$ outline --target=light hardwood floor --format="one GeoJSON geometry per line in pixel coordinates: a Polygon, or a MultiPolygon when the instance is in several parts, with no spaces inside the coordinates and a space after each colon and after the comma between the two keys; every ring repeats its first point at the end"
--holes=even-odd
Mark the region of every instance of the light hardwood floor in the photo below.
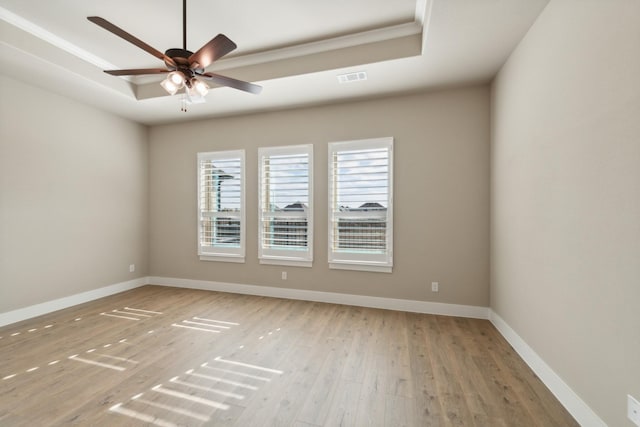
{"type": "Polygon", "coordinates": [[[47,426],[70,425],[93,426],[361,426],[574,426],[578,425],[488,321],[400,312],[339,305],[151,286],[144,287],[1,328],[0,337],[0,426],[47,426]]]}

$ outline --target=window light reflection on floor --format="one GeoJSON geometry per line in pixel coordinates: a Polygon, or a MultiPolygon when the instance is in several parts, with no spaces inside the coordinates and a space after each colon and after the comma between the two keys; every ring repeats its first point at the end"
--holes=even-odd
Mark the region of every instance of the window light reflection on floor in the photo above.
{"type": "Polygon", "coordinates": [[[121,414],[142,421],[161,427],[177,427],[177,425],[168,421],[146,414],[136,411],[125,408],[122,407],[122,403],[118,403],[110,408],[109,411],[121,414]]]}
{"type": "Polygon", "coordinates": [[[162,413],[154,414],[149,413],[154,408],[189,417],[202,421],[208,421],[212,415],[203,413],[203,409],[196,409],[200,404],[215,410],[227,410],[231,406],[223,402],[227,399],[243,400],[245,396],[236,392],[222,390],[217,387],[231,386],[242,389],[248,394],[261,388],[244,382],[209,375],[205,375],[196,371],[201,369],[214,370],[227,374],[224,376],[234,376],[248,380],[259,380],[265,388],[271,380],[268,375],[282,375],[283,371],[254,364],[247,363],[229,359],[218,356],[213,360],[203,363],[197,368],[187,370],[184,374],[173,377],[167,381],[170,387],[160,384],[150,388],[147,392],[136,394],[126,403],[119,403],[111,407],[109,411],[147,422],[154,425],[165,426],[174,425],[161,417],[162,413]],[[178,402],[184,399],[197,404],[189,409],[185,409],[178,402]],[[134,410],[136,402],[147,405],[144,413],[134,410]],[[177,399],[176,403],[166,403],[167,396],[177,399]],[[158,402],[159,395],[163,395],[163,402],[158,402]],[[223,400],[219,402],[212,394],[223,400]],[[197,396],[204,393],[205,397],[197,396]],[[188,378],[195,378],[191,382],[188,378]]]}
{"type": "Polygon", "coordinates": [[[210,392],[239,400],[244,400],[245,396],[235,393],[210,387],[208,387],[193,383],[180,380],[179,377],[175,377],[169,380],[169,381],[173,383],[185,386],[191,388],[208,392],[210,392]]]}
{"type": "Polygon", "coordinates": [[[206,415],[178,407],[155,402],[149,400],[138,398],[137,401],[146,405],[170,411],[177,414],[182,415],[199,420],[204,422],[209,421],[210,417],[206,415]]]}
{"type": "Polygon", "coordinates": [[[192,370],[188,370],[185,374],[199,378],[210,380],[219,383],[227,384],[246,389],[256,391],[254,390],[258,390],[258,387],[236,381],[224,379],[223,378],[197,373],[192,370]]]}
{"type": "Polygon", "coordinates": [[[218,409],[225,410],[229,409],[229,405],[224,404],[219,402],[208,399],[195,396],[185,393],[166,388],[161,384],[154,386],[151,390],[171,396],[180,398],[188,400],[205,405],[218,409]]]}

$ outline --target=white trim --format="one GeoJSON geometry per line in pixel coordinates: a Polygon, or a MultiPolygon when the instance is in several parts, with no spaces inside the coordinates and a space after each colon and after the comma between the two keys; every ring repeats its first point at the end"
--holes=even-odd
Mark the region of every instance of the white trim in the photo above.
{"type": "Polygon", "coordinates": [[[370,263],[362,263],[339,261],[331,261],[328,268],[333,269],[360,271],[375,272],[392,273],[392,266],[388,266],[384,264],[378,265],[370,263]]]}
{"type": "Polygon", "coordinates": [[[228,255],[216,254],[218,255],[199,255],[199,259],[202,261],[227,262],[245,263],[245,256],[232,254],[228,255]]]}
{"type": "Polygon", "coordinates": [[[312,261],[308,261],[296,259],[292,259],[283,257],[264,257],[264,256],[258,260],[260,264],[269,265],[279,265],[297,267],[312,267],[312,261]]]}
{"type": "Polygon", "coordinates": [[[77,294],[14,310],[8,312],[0,313],[0,326],[3,326],[21,321],[80,304],[136,288],[148,284],[148,277],[141,277],[128,281],[122,282],[77,294]]]}
{"type": "Polygon", "coordinates": [[[229,283],[188,279],[160,277],[149,277],[148,283],[156,285],[242,294],[329,303],[411,312],[482,319],[488,319],[488,307],[451,304],[423,301],[419,301],[327,292],[296,289],[229,283]]]}
{"type": "Polygon", "coordinates": [[[77,57],[102,69],[117,69],[118,67],[103,59],[81,48],[29,21],[15,14],[4,8],[0,7],[0,19],[16,27],[77,57]]]}
{"type": "Polygon", "coordinates": [[[287,47],[260,52],[250,53],[239,56],[235,56],[218,61],[208,69],[211,71],[219,71],[227,69],[243,67],[321,53],[390,40],[421,34],[423,30],[421,23],[417,22],[407,22],[389,26],[313,42],[305,43],[287,47]]]}
{"type": "Polygon", "coordinates": [[[489,309],[489,319],[494,326],[554,395],[582,427],[607,427],[607,425],[562,379],[497,313],[489,309]]]}
{"type": "Polygon", "coordinates": [[[415,22],[423,27],[423,33],[424,31],[425,17],[426,15],[428,0],[416,0],[416,6],[414,18],[415,22]]]}
{"type": "Polygon", "coordinates": [[[422,25],[422,40],[421,53],[425,54],[431,22],[431,20],[433,13],[433,4],[436,0],[417,0],[416,5],[416,21],[422,25]]]}
{"type": "Polygon", "coordinates": [[[139,277],[133,280],[119,283],[74,295],[11,311],[0,314],[0,326],[3,326],[115,294],[140,287],[148,284],[243,294],[348,305],[420,313],[484,319],[489,319],[489,308],[485,307],[399,299],[306,290],[218,282],[210,281],[174,278],[158,277],[139,277]]]}

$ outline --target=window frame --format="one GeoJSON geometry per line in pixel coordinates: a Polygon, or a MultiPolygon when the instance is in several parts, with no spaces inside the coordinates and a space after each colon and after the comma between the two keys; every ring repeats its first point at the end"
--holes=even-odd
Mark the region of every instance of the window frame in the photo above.
{"type": "Polygon", "coordinates": [[[313,259],[313,217],[314,207],[313,184],[313,144],[270,147],[260,147],[258,151],[258,256],[260,264],[281,265],[301,267],[312,267],[313,259]],[[267,213],[263,208],[264,161],[265,157],[288,155],[299,155],[305,153],[308,157],[308,203],[306,211],[297,211],[279,215],[267,213]],[[274,217],[307,218],[307,250],[292,250],[268,248],[263,245],[263,238],[265,217],[274,217]]]}
{"type": "MultiPolygon", "coordinates": [[[[214,261],[244,263],[246,252],[246,202],[245,177],[246,173],[245,164],[245,149],[234,150],[207,152],[201,152],[197,153],[197,193],[196,197],[197,217],[197,238],[198,256],[201,261],[214,261]],[[237,217],[240,222],[240,243],[239,247],[205,246],[201,246],[202,238],[202,220],[204,216],[200,205],[203,182],[202,181],[202,161],[229,160],[234,160],[236,159],[240,160],[240,183],[239,212],[225,213],[225,216],[237,217]]],[[[219,216],[214,212],[209,212],[206,216],[215,217],[219,216]]],[[[214,197],[218,197],[213,191],[214,197]]]]}
{"type": "Polygon", "coordinates": [[[339,269],[391,273],[393,268],[393,155],[394,137],[383,137],[359,140],[332,142],[328,144],[328,260],[330,269],[339,269]],[[349,151],[369,150],[384,148],[388,150],[388,181],[387,208],[385,213],[373,211],[359,211],[343,212],[333,208],[338,202],[334,178],[335,172],[334,153],[349,151]],[[380,254],[355,253],[346,251],[335,251],[334,246],[334,229],[337,219],[346,217],[353,218],[377,218],[386,217],[385,244],[385,252],[380,254]]]}

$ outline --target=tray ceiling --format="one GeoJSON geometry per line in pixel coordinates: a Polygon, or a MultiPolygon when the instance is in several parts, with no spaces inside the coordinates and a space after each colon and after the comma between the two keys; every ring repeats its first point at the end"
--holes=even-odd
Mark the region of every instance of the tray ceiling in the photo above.
{"type": "Polygon", "coordinates": [[[195,50],[221,32],[237,43],[238,49],[206,69],[264,86],[262,94],[254,95],[227,88],[215,88],[208,93],[206,104],[191,105],[187,114],[180,111],[180,95],[169,96],[159,87],[159,77],[114,78],[101,71],[106,68],[154,68],[163,66],[161,61],[88,21],[86,16],[101,16],[159,50],[182,46],[182,2],[178,0],[138,0],[134,1],[60,0],[42,2],[18,0],[0,0],[0,65],[4,75],[32,84],[145,124],[153,124],[375,97],[490,81],[549,0],[393,0],[330,0],[319,2],[288,0],[257,2],[246,0],[225,1],[187,0],[187,48],[195,50]],[[367,80],[341,85],[336,77],[341,73],[367,71],[367,80]]]}

